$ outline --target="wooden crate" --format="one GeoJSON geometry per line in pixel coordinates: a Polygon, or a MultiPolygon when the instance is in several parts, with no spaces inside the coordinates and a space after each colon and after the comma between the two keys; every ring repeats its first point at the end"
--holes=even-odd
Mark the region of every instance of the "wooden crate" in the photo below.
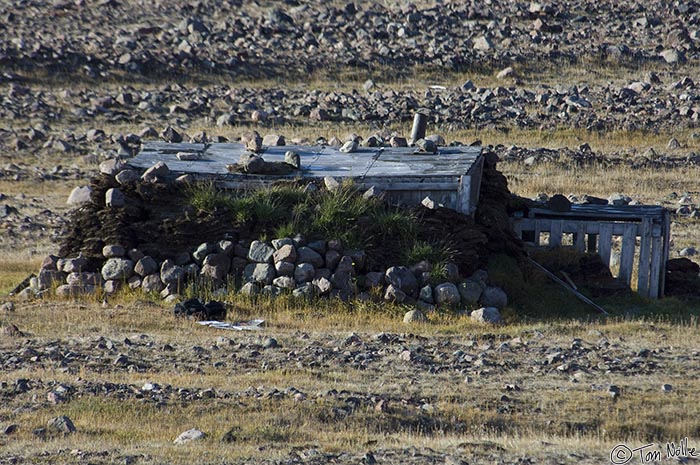
{"type": "Polygon", "coordinates": [[[520,237],[536,246],[541,246],[542,233],[549,233],[548,247],[560,247],[562,243],[562,235],[568,233],[573,234],[575,248],[581,252],[597,252],[605,264],[609,266],[612,252],[614,238],[621,238],[620,268],[617,278],[627,285],[631,285],[635,259],[635,254],[638,258],[637,275],[637,290],[640,295],[651,298],[658,298],[664,296],[665,268],[669,253],[670,223],[668,212],[662,206],[641,206],[573,205],[571,211],[563,213],[542,209],[531,209],[527,218],[512,218],[513,228],[520,237]]]}
{"type": "Polygon", "coordinates": [[[278,176],[229,173],[225,165],[236,163],[246,150],[243,145],[236,143],[197,144],[156,142],[144,142],[141,152],[127,163],[133,167],[145,169],[160,161],[164,161],[171,171],[178,173],[190,173],[201,179],[213,179],[220,188],[246,189],[263,187],[280,180],[297,178],[315,180],[330,176],[340,179],[350,178],[360,189],[373,186],[382,191],[390,202],[408,205],[419,203],[428,195],[436,202],[466,214],[472,214],[477,205],[483,167],[481,148],[468,146],[440,147],[437,154],[420,153],[414,148],[377,148],[361,147],[354,153],[341,153],[337,147],[319,146],[282,146],[266,147],[262,155],[267,162],[282,162],[286,151],[292,150],[300,154],[301,169],[289,175],[278,176]],[[182,161],[176,157],[177,152],[197,153],[202,157],[198,160],[182,161]]]}

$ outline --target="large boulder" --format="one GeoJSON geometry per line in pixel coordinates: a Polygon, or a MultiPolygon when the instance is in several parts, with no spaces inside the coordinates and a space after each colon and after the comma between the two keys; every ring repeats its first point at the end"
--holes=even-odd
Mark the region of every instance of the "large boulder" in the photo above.
{"type": "Polygon", "coordinates": [[[252,262],[261,263],[271,263],[273,255],[275,251],[273,247],[261,241],[256,241],[252,242],[249,249],[247,258],[252,262]]]}
{"type": "Polygon", "coordinates": [[[489,286],[484,289],[481,296],[479,300],[480,304],[486,307],[494,307],[500,309],[502,309],[506,307],[508,303],[507,295],[500,287],[489,286]]]}
{"type": "Polygon", "coordinates": [[[297,283],[304,283],[309,282],[313,280],[315,276],[315,269],[313,265],[309,263],[299,263],[296,267],[294,271],[294,278],[297,283]]]}
{"type": "Polygon", "coordinates": [[[311,264],[315,268],[320,268],[324,267],[324,260],[322,256],[316,251],[309,247],[299,247],[297,251],[297,261],[300,263],[307,263],[311,264]]]}
{"type": "Polygon", "coordinates": [[[161,264],[160,273],[160,277],[165,285],[175,284],[176,285],[182,282],[185,278],[187,273],[185,269],[177,264],[171,259],[167,259],[161,264]]]}
{"type": "Polygon", "coordinates": [[[450,282],[446,282],[438,285],[435,287],[434,292],[435,303],[439,305],[451,307],[455,306],[459,303],[461,299],[459,291],[456,285],[450,282]]]}
{"type": "Polygon", "coordinates": [[[158,265],[155,259],[149,256],[144,256],[136,262],[134,270],[137,274],[143,277],[158,272],[158,265]]]}
{"type": "Polygon", "coordinates": [[[201,271],[201,275],[214,281],[219,282],[223,281],[229,272],[231,260],[226,254],[220,253],[213,253],[208,255],[207,255],[203,262],[203,265],[201,271]]]}
{"type": "Polygon", "coordinates": [[[402,266],[394,266],[386,270],[385,277],[385,281],[393,287],[402,291],[406,294],[411,294],[418,290],[418,282],[414,274],[410,270],[409,268],[402,266]]]}
{"type": "Polygon", "coordinates": [[[467,280],[459,284],[458,288],[461,299],[463,304],[467,305],[472,304],[476,304],[481,296],[483,291],[482,285],[478,282],[473,280],[467,280]]]}
{"type": "Polygon", "coordinates": [[[276,276],[275,269],[273,265],[266,263],[253,263],[246,266],[243,272],[243,278],[244,282],[259,283],[257,284],[270,285],[276,276]]]}
{"type": "Polygon", "coordinates": [[[165,286],[161,280],[159,273],[155,273],[144,276],[141,283],[141,287],[144,293],[159,293],[163,290],[165,286]]]}
{"type": "Polygon", "coordinates": [[[134,262],[128,259],[120,258],[111,258],[106,261],[101,270],[102,277],[105,281],[112,280],[126,280],[134,274],[134,262]]]}
{"type": "Polygon", "coordinates": [[[281,262],[282,261],[286,262],[295,263],[297,259],[297,252],[293,244],[285,244],[278,248],[273,254],[273,259],[275,263],[281,262]]]}

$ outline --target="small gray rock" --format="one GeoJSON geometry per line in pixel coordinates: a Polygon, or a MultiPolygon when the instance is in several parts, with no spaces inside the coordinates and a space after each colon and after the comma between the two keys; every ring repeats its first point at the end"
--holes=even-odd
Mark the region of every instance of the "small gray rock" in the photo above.
{"type": "Polygon", "coordinates": [[[173,261],[167,258],[161,265],[160,272],[160,277],[164,284],[167,285],[171,284],[178,285],[185,279],[186,275],[186,270],[182,267],[178,265],[173,261]]]}
{"type": "Polygon", "coordinates": [[[251,282],[250,282],[243,284],[243,285],[240,290],[240,293],[245,296],[251,297],[257,295],[261,293],[261,289],[259,284],[251,282]]]}
{"type": "Polygon", "coordinates": [[[205,438],[206,434],[200,430],[194,429],[189,430],[185,431],[178,436],[173,442],[175,444],[184,444],[193,441],[201,440],[205,438]]]}
{"type": "Polygon", "coordinates": [[[275,263],[275,269],[278,276],[284,276],[293,277],[296,267],[294,263],[282,261],[275,263]]]}
{"type": "Polygon", "coordinates": [[[160,161],[154,165],[146,170],[141,177],[142,181],[150,183],[161,182],[171,173],[168,167],[164,162],[160,161]]]}
{"type": "Polygon", "coordinates": [[[326,176],[323,181],[326,188],[329,192],[333,192],[337,191],[340,187],[340,182],[335,179],[335,178],[330,176],[326,176]]]}
{"type": "Polygon", "coordinates": [[[125,169],[118,172],[115,176],[115,180],[122,186],[136,182],[139,178],[138,172],[132,169],[125,169]]]}
{"type": "Polygon", "coordinates": [[[77,430],[70,418],[64,415],[64,416],[55,417],[47,422],[47,427],[49,430],[53,430],[65,435],[75,433],[77,430]]]}
{"type": "Polygon", "coordinates": [[[482,323],[499,324],[502,320],[501,314],[497,308],[493,307],[483,307],[478,309],[471,312],[470,317],[473,321],[482,323]]]}
{"type": "Polygon", "coordinates": [[[112,208],[123,208],[126,204],[126,197],[120,189],[116,188],[111,188],[106,191],[105,196],[105,206],[112,208]]]}
{"type": "Polygon", "coordinates": [[[387,286],[384,295],[384,300],[394,303],[403,303],[407,297],[405,293],[400,289],[392,284],[387,286]]]}
{"type": "Polygon", "coordinates": [[[292,151],[287,151],[286,153],[285,151],[284,162],[287,164],[291,166],[295,169],[299,169],[301,165],[300,160],[300,156],[298,152],[292,151]]]}
{"type": "Polygon", "coordinates": [[[434,303],[433,294],[433,290],[431,286],[430,285],[426,285],[421,288],[419,294],[419,300],[420,300],[427,303],[432,304],[434,303]]]}
{"type": "Polygon", "coordinates": [[[273,285],[279,288],[292,290],[296,287],[296,283],[295,279],[287,276],[282,276],[275,278],[272,282],[273,285]]]}
{"type": "Polygon", "coordinates": [[[417,309],[406,312],[403,318],[403,322],[407,324],[414,323],[425,323],[428,321],[426,315],[420,310],[417,309]]]}
{"type": "Polygon", "coordinates": [[[126,254],[126,250],[122,246],[118,245],[105,245],[102,250],[102,255],[106,258],[117,258],[122,257],[126,254]]]}
{"type": "Polygon", "coordinates": [[[67,205],[80,205],[88,202],[91,200],[91,196],[93,192],[92,188],[89,186],[78,186],[72,190],[67,200],[67,205]]]}
{"type": "Polygon", "coordinates": [[[319,293],[318,289],[313,283],[309,282],[304,284],[293,291],[293,296],[297,298],[301,298],[310,299],[315,298],[319,293]]]}

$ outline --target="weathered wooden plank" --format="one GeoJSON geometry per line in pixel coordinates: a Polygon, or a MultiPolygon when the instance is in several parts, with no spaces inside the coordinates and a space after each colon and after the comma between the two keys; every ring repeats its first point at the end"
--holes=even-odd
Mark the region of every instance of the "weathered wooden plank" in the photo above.
{"type": "Polygon", "coordinates": [[[574,239],[575,237],[574,243],[575,249],[581,253],[585,252],[586,245],[585,241],[586,237],[586,228],[587,226],[585,222],[579,222],[576,232],[574,234],[574,239]]]}
{"type": "Polygon", "coordinates": [[[461,176],[457,192],[457,201],[456,210],[464,214],[471,214],[472,210],[476,208],[476,205],[471,203],[470,200],[472,190],[471,189],[471,176],[461,176]]]}
{"type": "Polygon", "coordinates": [[[629,286],[630,285],[633,272],[634,260],[636,245],[636,238],[637,236],[636,225],[628,225],[623,235],[620,263],[620,270],[618,276],[619,279],[629,286]]]}
{"type": "Polygon", "coordinates": [[[562,220],[552,220],[550,228],[549,247],[560,247],[562,243],[562,220]]]}
{"type": "Polygon", "coordinates": [[[606,266],[610,267],[610,261],[612,245],[612,223],[601,223],[599,226],[599,243],[598,252],[600,256],[602,261],[606,266]]]}
{"type": "Polygon", "coordinates": [[[640,247],[638,268],[637,292],[644,297],[649,297],[650,262],[651,230],[651,219],[647,218],[642,221],[642,231],[640,237],[640,247]]]}
{"type": "Polygon", "coordinates": [[[669,258],[670,242],[670,213],[664,209],[663,218],[662,222],[664,233],[662,238],[663,242],[663,255],[660,264],[660,279],[658,297],[663,297],[665,294],[666,268],[666,264],[669,258]]]}
{"type": "Polygon", "coordinates": [[[662,238],[658,237],[653,237],[651,240],[651,253],[650,272],[649,293],[649,297],[655,299],[663,296],[662,291],[662,283],[663,275],[665,275],[665,261],[663,258],[663,253],[664,247],[662,238]]]}
{"type": "Polygon", "coordinates": [[[589,205],[573,204],[570,212],[556,212],[546,209],[535,208],[530,210],[530,214],[534,217],[581,218],[581,219],[600,220],[610,219],[615,220],[634,219],[639,220],[647,216],[655,218],[660,223],[664,210],[662,206],[642,205],[622,206],[600,205],[589,205]]]}
{"type": "MultiPolygon", "coordinates": [[[[599,234],[600,230],[600,223],[595,221],[571,220],[562,220],[562,233],[577,233],[581,224],[585,224],[585,234],[599,234]]],[[[539,222],[541,231],[547,233],[550,229],[553,219],[549,218],[523,218],[522,220],[524,229],[531,229],[536,222],[539,222]]],[[[630,223],[621,222],[613,223],[611,221],[612,235],[623,235],[626,228],[630,223]]],[[[661,235],[661,225],[652,224],[652,236],[661,235]]],[[[638,231],[641,231],[641,224],[632,223],[637,225],[638,231]]]]}

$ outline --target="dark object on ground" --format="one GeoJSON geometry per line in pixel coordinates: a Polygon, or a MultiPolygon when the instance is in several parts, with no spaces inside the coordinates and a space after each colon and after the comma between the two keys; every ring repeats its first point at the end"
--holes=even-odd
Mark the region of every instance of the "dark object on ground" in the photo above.
{"type": "Polygon", "coordinates": [[[666,283],[665,296],[680,295],[700,295],[700,266],[687,258],[669,259],[666,266],[666,283]]]}
{"type": "Polygon", "coordinates": [[[181,303],[176,304],[173,310],[174,315],[177,317],[182,317],[193,318],[202,321],[213,321],[211,320],[221,321],[225,320],[227,311],[224,305],[218,301],[211,301],[205,304],[203,304],[198,298],[193,298],[181,303]]]}
{"type": "Polygon", "coordinates": [[[571,211],[571,202],[564,196],[560,194],[555,194],[548,200],[547,204],[547,208],[553,211],[558,212],[567,212],[571,211]]]}

